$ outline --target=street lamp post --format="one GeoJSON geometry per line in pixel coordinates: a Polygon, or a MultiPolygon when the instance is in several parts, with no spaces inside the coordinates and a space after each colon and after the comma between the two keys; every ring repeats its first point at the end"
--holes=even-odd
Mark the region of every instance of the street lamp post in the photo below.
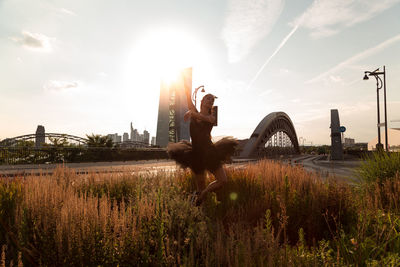
{"type": "Polygon", "coordinates": [[[385,66],[383,66],[383,71],[379,71],[379,68],[374,71],[365,71],[365,75],[363,79],[368,81],[369,77],[367,76],[374,76],[376,80],[377,88],[377,117],[378,139],[378,143],[376,146],[377,150],[383,149],[383,145],[381,143],[380,127],[382,126],[380,122],[380,118],[379,97],[379,91],[383,86],[384,90],[384,112],[385,120],[384,124],[385,128],[385,150],[389,152],[388,145],[387,123],[387,115],[386,94],[386,79],[385,66]],[[383,75],[383,82],[382,80],[379,76],[379,75],[383,75]]]}
{"type": "Polygon", "coordinates": [[[195,89],[193,93],[192,99],[193,97],[194,99],[194,104],[196,107],[197,102],[196,104],[197,98],[197,94],[199,89],[202,89],[201,92],[205,92],[204,85],[202,85],[196,88],[195,89]]]}

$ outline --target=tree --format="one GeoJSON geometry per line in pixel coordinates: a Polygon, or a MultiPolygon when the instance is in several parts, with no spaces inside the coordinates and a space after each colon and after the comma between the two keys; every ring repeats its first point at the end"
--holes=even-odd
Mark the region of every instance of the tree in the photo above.
{"type": "Polygon", "coordinates": [[[34,141],[26,140],[18,140],[16,144],[17,147],[34,147],[35,144],[34,141]]]}
{"type": "Polygon", "coordinates": [[[91,134],[93,135],[86,135],[88,139],[87,145],[89,146],[87,147],[105,147],[112,148],[113,146],[113,142],[110,137],[106,136],[91,134]]]}
{"type": "Polygon", "coordinates": [[[60,137],[49,137],[49,141],[51,142],[50,146],[59,147],[65,147],[69,145],[69,142],[68,142],[66,137],[64,136],[60,137]]]}

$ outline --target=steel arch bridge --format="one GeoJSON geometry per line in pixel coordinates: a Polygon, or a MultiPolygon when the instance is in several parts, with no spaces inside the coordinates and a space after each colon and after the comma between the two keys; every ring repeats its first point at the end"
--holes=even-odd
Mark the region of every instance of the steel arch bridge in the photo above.
{"type": "Polygon", "coordinates": [[[296,154],[300,153],[298,141],[295,129],[289,116],[283,112],[273,112],[264,117],[264,118],[255,129],[240,154],[240,157],[244,158],[257,157],[264,157],[269,155],[286,154],[296,154]]]}
{"type": "Polygon", "coordinates": [[[88,141],[88,139],[72,135],[56,133],[46,133],[44,134],[29,134],[5,139],[0,142],[0,146],[7,147],[18,146],[18,144],[22,141],[33,141],[35,142],[37,137],[39,136],[44,139],[47,140],[50,138],[55,138],[64,139],[68,141],[70,143],[77,143],[82,145],[86,145],[88,141]]]}

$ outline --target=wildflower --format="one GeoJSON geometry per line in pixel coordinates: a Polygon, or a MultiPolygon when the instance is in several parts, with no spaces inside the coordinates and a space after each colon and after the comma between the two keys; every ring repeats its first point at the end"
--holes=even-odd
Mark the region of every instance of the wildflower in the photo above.
{"type": "Polygon", "coordinates": [[[355,246],[357,246],[357,241],[353,238],[349,240],[351,241],[350,242],[355,246]]]}

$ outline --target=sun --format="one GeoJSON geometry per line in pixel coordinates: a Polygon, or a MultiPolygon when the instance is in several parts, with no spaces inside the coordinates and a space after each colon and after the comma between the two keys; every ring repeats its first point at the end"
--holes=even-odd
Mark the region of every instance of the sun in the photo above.
{"type": "Polygon", "coordinates": [[[133,50],[133,54],[130,58],[131,63],[134,66],[130,68],[141,77],[145,77],[155,79],[171,82],[176,79],[184,68],[193,67],[197,67],[201,68],[205,63],[205,55],[203,47],[199,40],[197,40],[190,34],[186,32],[173,29],[162,29],[155,31],[151,31],[143,35],[135,45],[133,50]]]}

